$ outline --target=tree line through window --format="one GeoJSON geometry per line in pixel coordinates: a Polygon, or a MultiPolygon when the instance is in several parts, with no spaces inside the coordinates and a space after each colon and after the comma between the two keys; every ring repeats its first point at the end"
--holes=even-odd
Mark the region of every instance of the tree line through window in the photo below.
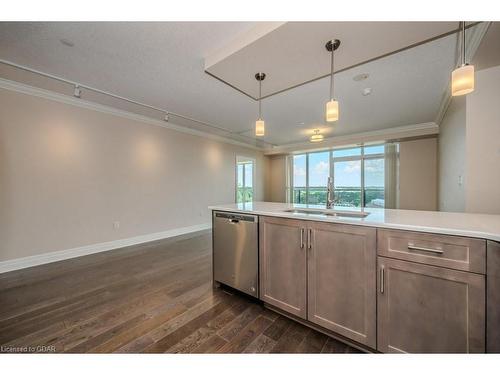
{"type": "Polygon", "coordinates": [[[384,192],[384,145],[375,145],[373,146],[366,146],[293,155],[292,160],[291,186],[291,199],[293,203],[325,205],[327,197],[327,182],[329,175],[334,177],[335,205],[349,207],[385,207],[384,192]]]}

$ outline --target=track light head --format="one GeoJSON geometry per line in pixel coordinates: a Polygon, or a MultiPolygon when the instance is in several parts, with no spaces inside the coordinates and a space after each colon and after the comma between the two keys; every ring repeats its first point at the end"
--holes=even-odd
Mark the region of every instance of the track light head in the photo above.
{"type": "Polygon", "coordinates": [[[73,96],[77,98],[81,98],[81,90],[79,86],[80,85],[75,85],[73,96]]]}

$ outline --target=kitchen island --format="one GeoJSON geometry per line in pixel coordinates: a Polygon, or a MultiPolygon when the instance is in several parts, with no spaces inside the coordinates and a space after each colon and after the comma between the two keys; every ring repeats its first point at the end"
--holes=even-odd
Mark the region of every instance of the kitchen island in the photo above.
{"type": "MultiPolygon", "coordinates": [[[[324,332],[369,351],[427,353],[500,352],[500,215],[469,214],[369,208],[363,209],[336,208],[328,211],[321,207],[263,202],[222,205],[209,207],[216,213],[250,214],[258,217],[259,290],[258,297],[270,308],[324,332]]],[[[217,227],[212,234],[217,238],[217,227]]]]}

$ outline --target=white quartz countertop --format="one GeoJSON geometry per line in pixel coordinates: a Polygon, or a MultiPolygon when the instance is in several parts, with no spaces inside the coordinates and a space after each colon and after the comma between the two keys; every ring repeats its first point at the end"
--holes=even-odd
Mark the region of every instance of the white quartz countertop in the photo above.
{"type": "Polygon", "coordinates": [[[356,218],[285,212],[291,209],[324,209],[325,206],[266,202],[254,202],[250,203],[229,204],[209,206],[211,210],[279,217],[307,220],[369,226],[374,227],[406,230],[480,238],[496,241],[500,241],[500,215],[443,212],[372,208],[355,208],[335,207],[335,210],[344,211],[365,212],[370,214],[364,218],[356,218]]]}

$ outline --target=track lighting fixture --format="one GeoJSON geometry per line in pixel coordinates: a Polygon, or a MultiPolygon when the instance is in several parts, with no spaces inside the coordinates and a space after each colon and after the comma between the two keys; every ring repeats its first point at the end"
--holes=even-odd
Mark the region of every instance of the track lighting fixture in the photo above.
{"type": "Polygon", "coordinates": [[[79,98],[81,98],[81,90],[79,86],[80,85],[75,85],[74,90],[74,97],[79,98]]]}

